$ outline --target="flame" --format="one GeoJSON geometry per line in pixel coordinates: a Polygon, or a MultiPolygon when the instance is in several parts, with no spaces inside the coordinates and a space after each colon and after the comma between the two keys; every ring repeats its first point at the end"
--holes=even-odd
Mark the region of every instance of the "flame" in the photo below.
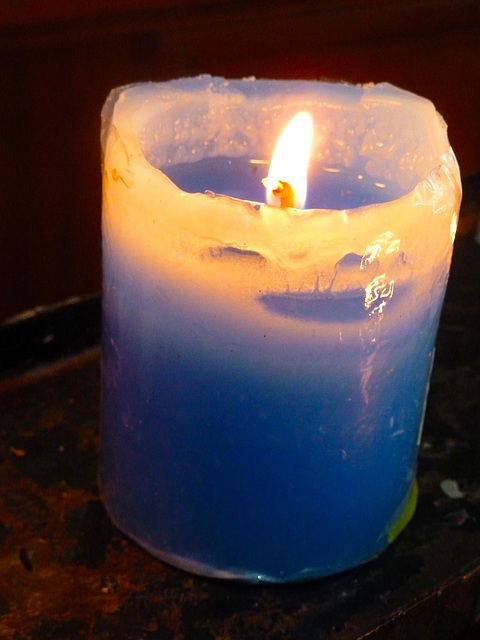
{"type": "Polygon", "coordinates": [[[307,189],[307,172],[313,136],[313,121],[311,115],[306,112],[299,112],[288,123],[279,138],[273,153],[268,176],[265,182],[267,203],[273,205],[279,205],[279,197],[273,193],[278,190],[279,185],[287,183],[293,190],[293,207],[302,209],[306,201],[307,189]]]}

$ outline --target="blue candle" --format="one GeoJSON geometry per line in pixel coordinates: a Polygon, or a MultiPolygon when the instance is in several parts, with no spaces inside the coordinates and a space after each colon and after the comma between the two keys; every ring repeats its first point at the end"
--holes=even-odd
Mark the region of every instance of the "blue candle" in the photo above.
{"type": "Polygon", "coordinates": [[[415,503],[415,466],[438,322],[446,284],[460,196],[459,172],[442,121],[429,101],[387,85],[365,87],[315,82],[235,81],[203,77],[160,84],[137,85],[113,91],[104,109],[104,352],[100,483],[102,496],[110,515],[119,528],[163,561],[203,575],[251,581],[283,582],[323,576],[352,567],[378,555],[409,520],[415,503]],[[305,210],[266,206],[262,184],[277,136],[294,113],[307,106],[315,125],[305,210]]]}

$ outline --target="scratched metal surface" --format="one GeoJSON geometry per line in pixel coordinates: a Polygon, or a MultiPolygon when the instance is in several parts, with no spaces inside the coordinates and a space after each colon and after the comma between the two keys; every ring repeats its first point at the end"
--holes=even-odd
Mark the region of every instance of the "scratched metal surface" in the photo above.
{"type": "Polygon", "coordinates": [[[419,466],[420,499],[414,520],[394,544],[376,561],[338,576],[303,584],[262,587],[220,582],[191,576],[162,564],[121,535],[109,521],[98,498],[96,480],[99,409],[99,299],[91,299],[37,313],[0,328],[0,351],[4,370],[0,385],[0,639],[7,640],[350,640],[360,638],[413,638],[434,639],[453,638],[472,625],[480,613],[480,283],[480,248],[471,231],[457,241],[452,273],[440,329],[419,466]],[[456,480],[462,497],[449,497],[440,486],[444,479],[456,480]]]}

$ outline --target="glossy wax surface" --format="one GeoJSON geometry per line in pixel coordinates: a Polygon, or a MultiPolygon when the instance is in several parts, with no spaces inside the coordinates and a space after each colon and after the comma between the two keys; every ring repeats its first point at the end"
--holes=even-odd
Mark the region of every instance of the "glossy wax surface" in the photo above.
{"type": "MultiPolygon", "coordinates": [[[[236,158],[216,157],[204,159],[198,162],[178,164],[162,168],[163,172],[182,190],[192,193],[211,192],[257,202],[264,202],[266,198],[265,188],[262,181],[267,177],[269,162],[243,157],[236,158]]],[[[347,170],[342,167],[329,167],[317,162],[310,165],[307,195],[304,209],[322,208],[327,209],[351,209],[382,202],[387,202],[403,195],[402,190],[397,184],[378,180],[353,169],[347,170]]]]}
{"type": "MultiPolygon", "coordinates": [[[[101,494],[117,526],[162,560],[203,575],[254,581],[293,581],[330,574],[371,559],[388,545],[396,524],[408,508],[414,482],[417,447],[433,355],[436,330],[447,279],[459,192],[455,163],[442,139],[428,181],[415,183],[410,191],[406,179],[417,171],[413,163],[397,174],[375,158],[359,161],[368,131],[360,118],[362,96],[354,88],[351,128],[363,132],[357,157],[338,165],[340,176],[315,174],[316,187],[329,195],[321,210],[287,211],[219,196],[183,193],[157,166],[174,167],[180,184],[185,164],[147,142],[156,134],[151,118],[140,116],[141,90],[134,86],[133,131],[143,146],[130,146],[128,120],[129,88],[106,106],[104,230],[104,352],[101,466],[101,494]],[[348,211],[362,173],[367,175],[356,208],[348,211]],[[379,205],[378,189],[387,195],[379,205]]],[[[295,95],[282,99],[281,87],[267,82],[245,92],[214,81],[206,102],[237,103],[243,125],[251,110],[287,104],[285,119],[294,101],[302,104],[313,95],[332,124],[345,97],[341,88],[335,105],[335,86],[300,82],[295,95]]],[[[157,85],[161,103],[192,98],[192,85],[157,85]]],[[[384,119],[392,125],[391,102],[414,99],[393,89],[373,99],[386,102],[384,119]]],[[[413,111],[427,109],[426,123],[438,116],[420,98],[413,111]]],[[[146,85],[146,108],[152,113],[152,85],[146,85]]],[[[239,186],[235,198],[257,199],[239,186]]],[[[246,157],[266,157],[257,146],[246,157]]],[[[219,124],[206,118],[203,129],[219,124]]],[[[417,157],[423,142],[416,139],[417,157]]]]}

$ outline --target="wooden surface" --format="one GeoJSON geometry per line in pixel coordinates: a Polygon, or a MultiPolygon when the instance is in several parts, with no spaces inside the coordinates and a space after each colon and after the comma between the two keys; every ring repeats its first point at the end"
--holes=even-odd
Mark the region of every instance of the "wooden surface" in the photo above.
{"type": "Polygon", "coordinates": [[[6,0],[0,7],[0,188],[2,203],[0,219],[0,320],[27,308],[99,290],[101,281],[99,113],[111,87],[138,81],[157,80],[208,72],[229,77],[320,78],[341,79],[357,82],[386,80],[432,99],[448,123],[450,138],[465,175],[480,167],[480,93],[476,90],[480,77],[480,4],[477,0],[373,1],[337,0],[326,2],[315,0],[253,2],[149,0],[48,2],[6,0]]]}

